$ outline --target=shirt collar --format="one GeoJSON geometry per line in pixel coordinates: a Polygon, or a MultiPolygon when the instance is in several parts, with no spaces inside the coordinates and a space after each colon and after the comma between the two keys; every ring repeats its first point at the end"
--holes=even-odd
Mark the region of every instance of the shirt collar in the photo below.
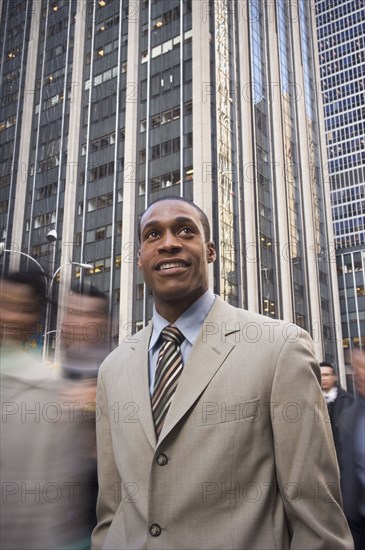
{"type": "MultiPolygon", "coordinates": [[[[187,309],[183,313],[175,322],[174,324],[181,332],[186,340],[192,345],[193,345],[199,333],[201,327],[205,319],[215,300],[215,296],[212,290],[209,288],[206,292],[187,309]]],[[[152,318],[153,324],[153,328],[149,346],[149,351],[154,347],[158,340],[163,329],[170,324],[170,323],[159,314],[153,305],[153,314],[152,318]]]]}

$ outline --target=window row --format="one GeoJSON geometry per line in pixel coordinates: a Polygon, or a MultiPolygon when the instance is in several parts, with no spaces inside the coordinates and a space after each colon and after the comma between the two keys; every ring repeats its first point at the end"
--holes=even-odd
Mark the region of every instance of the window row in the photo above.
{"type": "MultiPolygon", "coordinates": [[[[69,20],[67,16],[52,25],[48,26],[47,31],[47,37],[49,38],[52,36],[58,35],[62,30],[67,28],[69,23],[69,20]]],[[[44,39],[44,31],[42,31],[41,36],[41,41],[45,40],[44,39]]],[[[71,21],[72,25],[74,22],[72,19],[71,21]]]]}
{"type": "Polygon", "coordinates": [[[329,131],[327,134],[327,143],[330,144],[334,142],[337,142],[365,134],[364,123],[360,123],[356,124],[351,124],[340,129],[335,131],[329,131]]]}
{"type": "Polygon", "coordinates": [[[0,132],[6,129],[11,127],[16,124],[16,117],[14,116],[12,117],[11,117],[6,120],[0,122],[0,132]]]}
{"type": "Polygon", "coordinates": [[[339,112],[349,110],[359,106],[363,106],[364,102],[363,101],[363,94],[359,92],[359,94],[334,102],[325,106],[325,116],[327,117],[339,112]]]}
{"type": "Polygon", "coordinates": [[[6,213],[8,209],[9,201],[7,200],[0,202],[0,214],[6,213]]]}
{"type": "MultiPolygon", "coordinates": [[[[36,190],[36,200],[41,200],[57,194],[57,183],[52,183],[37,189],[36,190]]],[[[28,202],[31,202],[32,196],[32,192],[29,192],[28,202]]]]}
{"type": "MultiPolygon", "coordinates": [[[[150,192],[155,192],[181,183],[181,179],[180,170],[170,172],[163,175],[152,178],[149,180],[150,188],[150,192]]],[[[187,166],[184,171],[184,181],[192,181],[193,177],[193,166],[187,166]]],[[[146,191],[146,185],[144,180],[139,183],[139,196],[144,195],[146,191]]]]}
{"type": "Polygon", "coordinates": [[[326,38],[319,40],[319,51],[323,51],[331,48],[336,45],[353,39],[360,35],[363,36],[365,31],[365,21],[363,22],[360,21],[357,25],[352,27],[351,29],[347,29],[343,32],[339,33],[338,32],[332,35],[328,35],[326,38]]]}
{"type": "Polygon", "coordinates": [[[60,165],[60,158],[57,154],[55,156],[42,160],[38,163],[38,173],[42,173],[60,165]]]}
{"type": "Polygon", "coordinates": [[[23,32],[25,28],[25,23],[23,20],[21,23],[11,26],[8,27],[6,35],[6,40],[10,39],[14,37],[19,37],[23,32]]]}
{"type": "MultiPolygon", "coordinates": [[[[116,77],[118,74],[119,70],[118,66],[114,66],[114,67],[103,72],[95,76],[93,80],[93,86],[97,86],[116,77]]],[[[85,81],[84,89],[87,90],[90,88],[91,84],[91,80],[89,79],[85,81]]],[[[121,73],[126,72],[127,65],[123,64],[121,68],[121,73]]]]}
{"type": "Polygon", "coordinates": [[[350,53],[357,52],[363,49],[363,42],[360,37],[356,40],[352,40],[343,44],[337,46],[320,54],[320,63],[326,63],[330,62],[334,60],[340,60],[344,56],[350,53]]]}
{"type": "MultiPolygon", "coordinates": [[[[102,208],[113,206],[113,199],[114,195],[111,191],[110,193],[100,195],[96,197],[92,198],[87,201],[87,211],[90,212],[97,210],[104,209],[102,208]]],[[[117,193],[117,201],[118,203],[122,202],[123,198],[123,194],[120,189],[117,193]]],[[[78,213],[80,216],[83,212],[83,204],[81,201],[78,206],[78,213]]]]}
{"type": "MultiPolygon", "coordinates": [[[[119,12],[117,12],[102,21],[100,21],[96,26],[96,31],[97,33],[101,33],[107,30],[112,28],[114,26],[119,25],[119,18],[120,20],[119,12]]],[[[92,27],[88,27],[88,38],[92,38],[92,27]]]]}
{"type": "Polygon", "coordinates": [[[90,168],[89,173],[89,180],[91,181],[95,181],[103,178],[110,175],[113,175],[115,170],[115,165],[114,160],[110,162],[106,163],[96,167],[90,168]]]}
{"type": "Polygon", "coordinates": [[[325,91],[323,94],[323,98],[324,104],[335,101],[341,98],[341,97],[345,97],[359,93],[364,93],[365,85],[365,78],[360,79],[356,80],[347,84],[337,85],[338,86],[330,91],[325,91]]]}
{"type": "MultiPolygon", "coordinates": [[[[181,41],[180,34],[156,46],[151,49],[151,60],[174,49],[178,47],[181,41]]],[[[148,50],[144,50],[141,54],[141,64],[145,63],[149,60],[148,50]]],[[[192,38],[192,29],[188,29],[184,34],[184,40],[188,40],[192,38]]]]}
{"type": "MultiPolygon", "coordinates": [[[[36,229],[56,222],[56,211],[52,211],[52,212],[45,213],[37,216],[34,219],[34,226],[33,224],[34,229],[36,229]]],[[[26,231],[29,231],[30,223],[29,225],[29,220],[27,220],[26,229],[26,231]]]]}
{"type": "Polygon", "coordinates": [[[317,22],[318,26],[325,24],[329,21],[332,21],[344,17],[344,16],[357,10],[363,9],[363,0],[352,0],[348,2],[343,2],[336,6],[336,2],[332,4],[327,2],[323,4],[316,5],[317,18],[317,22]]]}
{"type": "MultiPolygon", "coordinates": [[[[150,160],[155,160],[172,153],[180,152],[180,137],[177,137],[170,140],[168,140],[160,144],[155,145],[150,148],[150,160]]],[[[139,158],[139,162],[142,163],[146,162],[146,149],[140,150],[139,158]]]]}
{"type": "MultiPolygon", "coordinates": [[[[180,21],[180,6],[177,6],[165,12],[161,15],[152,20],[151,26],[153,31],[156,32],[163,27],[167,25],[173,21],[180,21]]],[[[148,34],[148,21],[142,25],[142,34],[144,35],[148,34]]]]}
{"type": "Polygon", "coordinates": [[[361,201],[339,206],[332,208],[332,215],[334,220],[337,220],[355,216],[362,214],[365,215],[365,201],[361,201]]]}
{"type": "Polygon", "coordinates": [[[90,230],[86,232],[86,242],[88,243],[103,240],[112,236],[112,224],[110,224],[106,226],[102,226],[95,229],[90,230]]]}
{"type": "Polygon", "coordinates": [[[337,31],[341,31],[345,30],[349,31],[353,25],[363,21],[363,10],[359,10],[359,11],[352,13],[346,17],[342,17],[334,21],[327,22],[323,27],[317,24],[318,32],[318,36],[320,40],[328,35],[336,33],[337,31]]]}
{"type": "MultiPolygon", "coordinates": [[[[64,78],[65,70],[65,66],[62,66],[62,67],[44,76],[44,83],[45,85],[49,84],[53,84],[58,80],[62,78],[63,79],[64,78]]],[[[60,87],[58,86],[54,88],[54,91],[60,91],[59,89],[60,87]]],[[[48,92],[48,89],[52,90],[52,88],[48,88],[47,90],[48,92]]],[[[70,72],[72,68],[70,67],[70,72]]]]}
{"type": "MultiPolygon", "coordinates": [[[[161,113],[153,115],[150,120],[151,128],[157,128],[172,121],[180,118],[180,106],[177,106],[164,111],[161,113]]],[[[184,116],[192,115],[192,101],[189,101],[184,104],[184,116]]],[[[147,120],[143,119],[140,123],[140,132],[142,133],[146,131],[147,127],[147,120]]]]}
{"type": "Polygon", "coordinates": [[[357,246],[361,244],[365,244],[365,232],[361,232],[341,237],[335,237],[335,243],[336,249],[341,248],[353,246],[357,246]]]}
{"type": "Polygon", "coordinates": [[[19,67],[10,71],[3,76],[3,81],[5,85],[8,83],[12,82],[20,78],[20,71],[21,71],[20,67],[19,67]]]}
{"type": "Polygon", "coordinates": [[[46,54],[46,61],[54,60],[57,56],[61,55],[66,53],[67,49],[67,47],[66,43],[63,43],[58,45],[53,48],[47,49],[46,54]]]}
{"type": "Polygon", "coordinates": [[[334,128],[338,128],[343,126],[360,120],[364,120],[365,114],[365,107],[360,105],[360,108],[354,109],[343,114],[328,116],[325,120],[325,124],[326,132],[334,128]]]}
{"type": "Polygon", "coordinates": [[[345,157],[341,157],[337,159],[329,161],[329,167],[330,173],[361,165],[365,164],[365,152],[359,152],[345,157]]]}
{"type": "Polygon", "coordinates": [[[332,70],[329,71],[330,75],[325,77],[322,76],[326,73],[323,66],[323,71],[321,68],[321,74],[322,78],[321,81],[322,89],[325,90],[337,87],[340,84],[344,82],[349,83],[354,80],[363,76],[363,66],[361,65],[351,67],[345,71],[341,71],[335,74],[332,73],[332,70]]]}
{"type": "MultiPolygon", "coordinates": [[[[90,152],[94,152],[98,150],[103,149],[111,145],[115,144],[115,132],[111,133],[92,140],[91,139],[90,146],[90,152]]],[[[81,150],[81,154],[82,156],[86,154],[87,147],[86,143],[82,145],[81,150]]]]}

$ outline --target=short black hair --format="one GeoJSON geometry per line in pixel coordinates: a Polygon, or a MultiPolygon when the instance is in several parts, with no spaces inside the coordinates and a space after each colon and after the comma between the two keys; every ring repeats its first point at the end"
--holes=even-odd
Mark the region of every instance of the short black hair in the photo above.
{"type": "Polygon", "coordinates": [[[331,363],[324,361],[322,362],[320,362],[319,365],[321,367],[328,367],[332,369],[334,375],[337,375],[334,367],[331,363]]]}
{"type": "Polygon", "coordinates": [[[24,285],[28,286],[32,289],[34,298],[36,298],[39,306],[40,312],[46,300],[47,294],[47,275],[44,273],[42,273],[38,270],[28,269],[28,270],[13,272],[6,275],[1,279],[12,284],[19,285],[24,285]]]}
{"type": "Polygon", "coordinates": [[[150,204],[138,218],[138,228],[137,226],[139,242],[141,239],[141,221],[145,213],[154,205],[159,202],[166,201],[179,201],[190,205],[194,207],[198,211],[202,225],[203,225],[204,235],[206,242],[210,241],[210,226],[209,221],[204,211],[193,202],[185,198],[178,196],[168,196],[162,197],[157,199],[150,204]]]}

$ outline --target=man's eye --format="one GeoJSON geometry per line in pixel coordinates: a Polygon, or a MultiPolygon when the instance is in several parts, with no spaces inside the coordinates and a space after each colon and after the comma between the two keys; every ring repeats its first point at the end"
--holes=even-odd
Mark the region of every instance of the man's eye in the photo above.
{"type": "Polygon", "coordinates": [[[187,234],[192,234],[194,233],[192,229],[189,227],[185,227],[180,230],[180,233],[186,234],[189,235],[187,234]]]}
{"type": "Polygon", "coordinates": [[[145,236],[148,238],[155,238],[159,236],[157,235],[159,235],[157,231],[151,231],[145,236]]]}

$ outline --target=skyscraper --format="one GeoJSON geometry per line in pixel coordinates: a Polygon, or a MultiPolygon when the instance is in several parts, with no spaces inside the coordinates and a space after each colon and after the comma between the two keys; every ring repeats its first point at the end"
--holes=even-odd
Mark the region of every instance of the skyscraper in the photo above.
{"type": "Polygon", "coordinates": [[[328,170],[331,193],[333,224],[334,231],[344,350],[360,347],[365,350],[365,157],[365,5],[363,0],[316,0],[316,16],[322,92],[323,98],[328,156],[328,170]]]}
{"type": "MultiPolygon", "coordinates": [[[[152,200],[171,194],[193,199],[206,212],[212,224],[218,255],[211,275],[215,291],[232,304],[296,323],[312,332],[318,357],[341,363],[338,323],[337,282],[329,244],[332,240],[329,196],[324,183],[325,151],[321,118],[321,97],[314,84],[318,79],[313,2],[200,0],[95,0],[86,3],[61,0],[3,0],[1,36],[3,95],[0,122],[0,138],[6,163],[2,166],[0,232],[8,250],[17,247],[54,273],[61,265],[59,282],[55,277],[54,290],[61,305],[73,279],[90,279],[110,295],[111,311],[118,324],[119,339],[127,338],[150,318],[152,301],[136,265],[138,246],[136,231],[138,216],[152,200]],[[90,271],[71,265],[70,261],[94,264],[90,271]],[[46,234],[54,228],[58,240],[49,244],[46,234]]],[[[28,260],[15,252],[4,258],[13,267],[28,260]]],[[[241,337],[260,338],[252,326],[241,337]]]]}

